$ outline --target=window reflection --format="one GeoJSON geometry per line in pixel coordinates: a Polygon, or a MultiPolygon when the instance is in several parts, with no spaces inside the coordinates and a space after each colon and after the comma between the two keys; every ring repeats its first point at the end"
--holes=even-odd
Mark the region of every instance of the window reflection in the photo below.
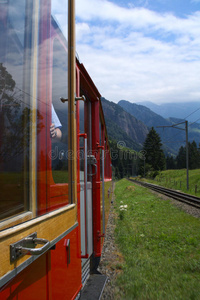
{"type": "Polygon", "coordinates": [[[56,125],[61,130],[62,138],[59,140],[52,140],[52,170],[53,178],[55,183],[68,183],[68,155],[69,157],[68,148],[68,101],[63,104],[60,100],[60,97],[67,98],[68,92],[67,84],[68,76],[68,64],[66,48],[62,45],[58,39],[55,38],[53,48],[53,65],[52,88],[52,100],[53,106],[52,110],[55,111],[55,115],[53,118],[52,123],[57,118],[56,125]]]}
{"type": "Polygon", "coordinates": [[[68,13],[68,8],[67,1],[63,1],[53,0],[51,2],[51,12],[54,19],[65,38],[67,41],[68,23],[68,17],[67,19],[68,13]]]}
{"type": "MultiPolygon", "coordinates": [[[[29,191],[30,173],[36,181],[43,173],[29,167],[41,165],[41,170],[45,171],[44,165],[47,145],[43,139],[42,153],[38,151],[36,156],[36,149],[40,149],[38,144],[42,144],[40,138],[49,133],[49,120],[45,108],[53,104],[56,113],[61,124],[62,137],[61,141],[52,142],[52,148],[54,155],[52,162],[53,176],[56,183],[68,182],[68,147],[67,143],[68,135],[68,103],[62,104],[59,97],[67,98],[68,92],[67,83],[68,61],[66,36],[67,28],[67,0],[63,6],[62,1],[52,1],[52,27],[46,28],[46,22],[42,22],[41,18],[50,19],[50,11],[48,5],[51,5],[51,1],[5,0],[0,0],[0,129],[0,182],[1,186],[0,193],[0,221],[20,213],[29,211],[31,206],[29,202],[29,191]],[[53,53],[50,44],[54,38],[52,69],[47,70],[49,59],[53,53]],[[48,93],[52,89],[52,103],[48,93]],[[48,94],[48,99],[42,96],[48,94]],[[49,34],[53,34],[51,40],[49,34]],[[43,51],[48,47],[49,51],[43,51]],[[49,73],[46,77],[42,75],[49,73]]],[[[45,212],[46,201],[41,205],[45,212]]],[[[46,176],[44,180],[39,183],[46,185],[46,176]]],[[[36,207],[41,204],[34,203],[36,207]]]]}
{"type": "Polygon", "coordinates": [[[0,220],[11,216],[29,209],[29,205],[27,200],[28,186],[28,161],[29,151],[28,144],[30,137],[30,122],[31,108],[25,96],[26,92],[26,88],[23,84],[24,72],[24,47],[25,25],[25,0],[18,0],[16,1],[5,1],[0,4],[0,129],[0,180],[1,184],[0,195],[0,220]]]}

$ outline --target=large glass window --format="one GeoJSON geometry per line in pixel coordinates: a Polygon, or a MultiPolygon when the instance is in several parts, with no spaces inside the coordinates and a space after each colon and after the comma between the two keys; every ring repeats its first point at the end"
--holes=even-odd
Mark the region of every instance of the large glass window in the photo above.
{"type": "Polygon", "coordinates": [[[25,11],[27,14],[26,0],[0,1],[0,129],[0,186],[0,221],[4,219],[29,209],[29,204],[27,199],[28,191],[28,169],[29,149],[28,145],[30,137],[30,120],[32,111],[29,99],[29,86],[25,85],[24,78],[25,72],[25,44],[24,40],[28,30],[28,22],[25,18],[25,11]]]}
{"type": "Polygon", "coordinates": [[[0,129],[0,228],[5,228],[2,221],[12,217],[17,216],[18,220],[12,224],[18,223],[44,213],[51,209],[67,204],[68,194],[68,158],[70,154],[68,150],[68,102],[62,103],[59,98],[68,98],[68,88],[67,15],[67,1],[56,1],[36,0],[32,1],[26,0],[0,0],[0,129]],[[60,139],[50,139],[50,125],[55,122],[55,116],[60,122],[57,128],[61,131],[60,139]],[[48,159],[52,152],[52,160],[48,159]],[[61,189],[54,189],[53,185],[61,189]],[[21,219],[18,218],[19,213],[21,219]]]}

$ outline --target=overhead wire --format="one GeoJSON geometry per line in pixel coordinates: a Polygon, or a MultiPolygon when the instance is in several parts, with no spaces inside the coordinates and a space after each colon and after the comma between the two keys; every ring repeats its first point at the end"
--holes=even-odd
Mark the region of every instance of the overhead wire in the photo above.
{"type": "MultiPolygon", "coordinates": [[[[163,142],[164,143],[175,143],[179,141],[175,141],[171,142],[172,138],[173,139],[178,135],[180,134],[178,132],[177,134],[173,136],[167,141],[163,142]]],[[[200,107],[198,108],[184,118],[182,119],[185,120],[189,117],[195,113],[200,110],[200,107]]],[[[194,124],[198,121],[200,120],[200,118],[195,121],[196,122],[190,123],[188,125],[188,127],[194,124]]]]}

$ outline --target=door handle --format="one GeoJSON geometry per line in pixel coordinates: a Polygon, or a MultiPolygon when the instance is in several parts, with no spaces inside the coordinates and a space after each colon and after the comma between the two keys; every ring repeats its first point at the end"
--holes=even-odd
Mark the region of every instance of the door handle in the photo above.
{"type": "MultiPolygon", "coordinates": [[[[86,97],[83,95],[80,97],[75,97],[75,101],[80,101],[81,100],[86,101],[86,97]]],[[[68,102],[68,99],[66,98],[60,97],[61,102],[63,103],[68,102]]]]}
{"type": "Polygon", "coordinates": [[[50,244],[50,243],[48,240],[40,238],[37,238],[37,233],[35,232],[27,237],[15,243],[10,245],[10,261],[12,262],[24,255],[39,255],[45,252],[49,248],[50,244]],[[39,248],[35,248],[37,244],[43,245],[43,246],[39,248]]]}

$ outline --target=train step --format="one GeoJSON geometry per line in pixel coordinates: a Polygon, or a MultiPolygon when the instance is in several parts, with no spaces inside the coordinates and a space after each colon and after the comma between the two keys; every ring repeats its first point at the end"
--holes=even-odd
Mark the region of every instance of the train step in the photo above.
{"type": "Polygon", "coordinates": [[[99,273],[99,274],[91,274],[86,284],[81,292],[80,300],[99,300],[101,297],[107,280],[107,276],[99,273]]]}

